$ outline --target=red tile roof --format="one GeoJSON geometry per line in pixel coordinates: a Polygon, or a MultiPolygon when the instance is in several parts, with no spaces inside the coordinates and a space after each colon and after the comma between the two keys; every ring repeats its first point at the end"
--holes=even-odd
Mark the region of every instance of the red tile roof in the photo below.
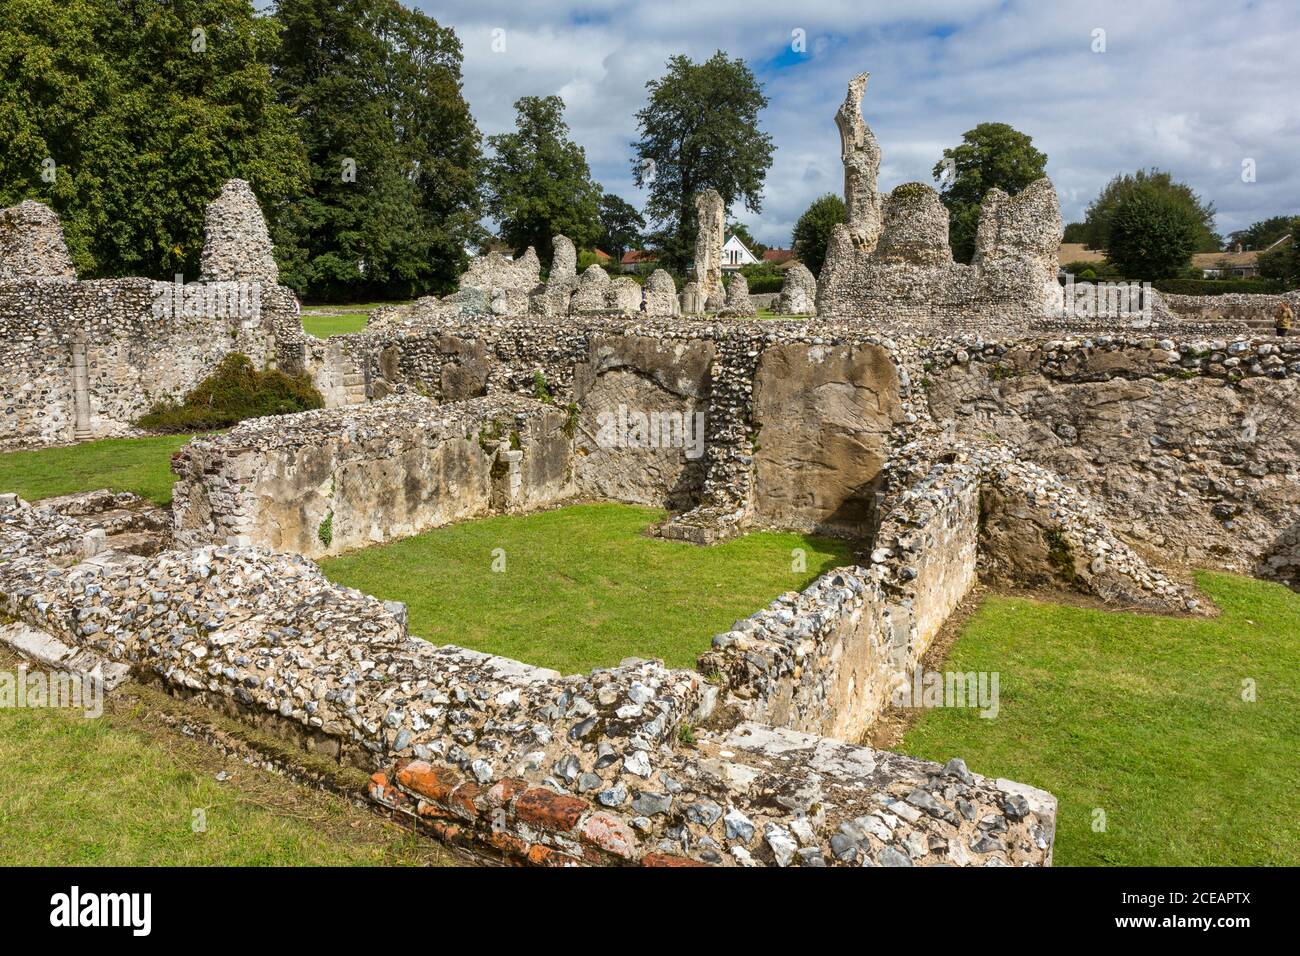
{"type": "Polygon", "coordinates": [[[623,256],[621,260],[621,264],[628,265],[653,262],[657,261],[658,257],[657,252],[645,250],[629,250],[623,256]]]}
{"type": "Polygon", "coordinates": [[[763,252],[762,260],[766,262],[783,263],[793,258],[793,253],[791,249],[769,248],[763,252]]]}

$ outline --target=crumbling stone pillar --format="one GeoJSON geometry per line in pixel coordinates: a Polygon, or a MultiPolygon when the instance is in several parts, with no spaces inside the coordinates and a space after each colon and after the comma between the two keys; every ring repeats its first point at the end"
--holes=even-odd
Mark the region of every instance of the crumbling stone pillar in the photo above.
{"type": "Polygon", "coordinates": [[[249,183],[241,179],[231,179],[224,184],[220,194],[207,208],[205,215],[205,241],[201,259],[200,281],[257,281],[273,286],[278,285],[279,277],[268,229],[257,199],[249,183]]]}
{"type": "Polygon", "coordinates": [[[842,159],[844,170],[844,192],[848,227],[856,247],[865,252],[873,251],[882,227],[881,199],[877,191],[877,180],[882,153],[872,132],[863,119],[860,105],[870,74],[865,72],[854,77],[849,83],[846,97],[836,114],[835,120],[840,134],[842,159]]]}
{"type": "Polygon", "coordinates": [[[725,296],[722,281],[722,250],[725,225],[725,205],[719,193],[713,189],[708,189],[698,195],[695,200],[698,226],[694,261],[698,303],[692,311],[718,311],[725,306],[725,296]]]}
{"type": "Polygon", "coordinates": [[[60,221],[56,213],[43,203],[29,200],[12,207],[0,210],[0,282],[28,280],[51,280],[72,281],[76,279],[75,269],[65,243],[60,221]]]}

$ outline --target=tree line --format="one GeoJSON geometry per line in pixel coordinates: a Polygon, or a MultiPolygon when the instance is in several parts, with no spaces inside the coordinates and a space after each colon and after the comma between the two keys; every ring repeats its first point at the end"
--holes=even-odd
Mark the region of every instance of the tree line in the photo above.
{"type": "Polygon", "coordinates": [[[490,238],[480,223],[488,215],[499,224],[499,238],[520,253],[530,244],[549,262],[551,235],[564,232],[581,248],[600,246],[615,257],[643,242],[653,242],[668,265],[682,269],[694,250],[694,192],[716,187],[727,202],[760,211],[762,181],[771,162],[772,140],[759,129],[758,114],[767,102],[747,65],[720,52],[700,63],[673,56],[663,76],[649,83],[634,167],[637,183],[647,189],[653,232],[632,204],[600,188],[564,120],[564,104],[558,96],[522,97],[516,104],[515,130],[483,139],[463,94],[461,42],[453,30],[395,0],[279,0],[263,15],[246,0],[0,0],[0,78],[0,206],[31,198],[47,202],[60,214],[73,258],[82,277],[196,275],[202,248],[204,208],[227,178],[247,178],[261,201],[276,248],[282,281],[312,300],[400,298],[452,290],[468,256],[490,238]]]}
{"type": "MultiPolygon", "coordinates": [[[[493,219],[500,240],[518,253],[531,244],[548,264],[552,236],[563,232],[582,250],[601,249],[616,263],[625,251],[647,245],[669,270],[682,275],[694,255],[696,194],[709,187],[719,191],[728,210],[762,211],[762,191],[775,146],[759,122],[768,101],[748,64],[719,51],[701,62],[675,55],[648,85],[633,147],[632,179],[648,193],[644,214],[594,180],[583,148],[573,141],[559,96],[526,96],[515,102],[515,129],[484,139],[463,95],[463,44],[453,30],[395,0],[276,0],[265,14],[244,0],[0,0],[0,144],[0,206],[33,197],[58,211],[80,276],[197,276],[205,207],[229,177],[249,179],[267,216],[283,281],[305,298],[326,301],[404,298],[453,290],[469,254],[492,239],[480,222],[493,219]]],[[[1086,241],[1128,275],[1156,278],[1185,271],[1192,252],[1219,249],[1212,205],[1162,171],[1117,176],[1066,234],[1067,241],[1086,241]]],[[[970,261],[981,199],[994,186],[1013,194],[1044,174],[1047,158],[1026,135],[1003,123],[985,123],[967,133],[935,166],[957,261],[970,261]]],[[[831,228],[845,216],[842,198],[827,193],[801,216],[791,236],[797,255],[819,273],[831,228]]],[[[1240,241],[1256,243],[1293,225],[1287,216],[1243,229],[1240,241]]],[[[1269,268],[1298,273],[1294,242],[1269,268]]],[[[758,254],[763,249],[741,224],[728,225],[758,254]]]]}

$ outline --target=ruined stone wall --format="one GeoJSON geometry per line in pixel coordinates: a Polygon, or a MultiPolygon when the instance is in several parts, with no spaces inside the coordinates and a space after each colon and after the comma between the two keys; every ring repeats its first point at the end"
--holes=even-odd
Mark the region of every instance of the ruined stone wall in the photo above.
{"type": "Polygon", "coordinates": [[[901,414],[899,403],[909,387],[896,376],[886,340],[854,326],[802,322],[557,320],[499,318],[490,320],[443,319],[395,323],[331,340],[328,349],[354,370],[317,375],[316,382],[328,399],[342,375],[365,381],[370,396],[381,397],[400,385],[447,403],[490,393],[537,396],[577,410],[579,453],[575,471],[586,494],[688,510],[667,525],[664,532],[692,540],[715,540],[751,522],[859,535],[869,519],[869,501],[885,456],[888,433],[901,414]],[[619,406],[635,411],[705,417],[703,456],[688,460],[676,446],[663,455],[633,448],[599,449],[600,414],[617,414],[619,406]],[[756,475],[763,489],[755,494],[756,475]]]}
{"type": "Polygon", "coordinates": [[[979,479],[971,470],[939,468],[896,496],[881,524],[870,566],[841,568],[824,575],[798,595],[787,595],[714,638],[712,650],[700,658],[701,672],[719,675],[720,707],[745,719],[858,741],[888,706],[899,683],[907,682],[945,620],[975,584],[979,510],[979,479]]]}
{"type": "Polygon", "coordinates": [[[110,553],[82,562],[71,545],[87,533],[79,519],[7,497],[0,500],[0,612],[41,631],[40,640],[79,656],[91,653],[323,756],[371,770],[370,796],[419,829],[488,857],[536,865],[1050,865],[1057,806],[1049,793],[972,774],[958,758],[944,765],[751,722],[702,724],[712,713],[717,691],[697,674],[642,660],[568,677],[510,660],[410,638],[398,608],[328,582],[308,559],[244,546],[166,551],[150,559],[110,553]],[[696,725],[691,745],[683,743],[682,724],[696,725]]]}
{"type": "Polygon", "coordinates": [[[1112,527],[1140,552],[1177,565],[1215,567],[1295,581],[1299,575],[1294,546],[1300,494],[1300,342],[1263,338],[1173,340],[1127,336],[1101,336],[1019,342],[946,344],[925,351],[925,396],[935,421],[948,424],[958,438],[994,439],[1016,449],[1020,458],[1041,464],[1092,498],[1112,527]]]}
{"type": "Polygon", "coordinates": [[[1202,323],[1233,323],[1255,327],[1263,331],[1272,329],[1278,306],[1284,301],[1291,303],[1293,312],[1300,308],[1300,291],[1293,291],[1285,294],[1243,294],[1237,293],[1209,296],[1164,294],[1163,299],[1168,307],[1186,319],[1202,323]]]}
{"type": "Polygon", "coordinates": [[[568,415],[564,410],[522,398],[477,399],[440,408],[426,398],[397,396],[357,409],[319,411],[246,421],[227,433],[197,439],[184,447],[172,463],[178,477],[173,493],[174,536],[179,545],[250,543],[318,558],[408,536],[458,520],[548,506],[573,496],[572,444],[568,415]]]}
{"type": "Polygon", "coordinates": [[[189,284],[182,295],[175,284],[141,279],[121,279],[78,282],[21,281],[0,283],[0,390],[7,396],[0,419],[0,446],[39,445],[128,434],[134,421],[162,398],[178,399],[211,372],[225,355],[236,350],[249,355],[258,366],[277,361],[277,326],[297,320],[297,303],[290,291],[281,287],[244,291],[222,284],[189,284]],[[246,314],[240,303],[252,303],[255,294],[260,304],[256,314],[246,314]],[[215,316],[206,314],[203,302],[223,304],[215,316]]]}

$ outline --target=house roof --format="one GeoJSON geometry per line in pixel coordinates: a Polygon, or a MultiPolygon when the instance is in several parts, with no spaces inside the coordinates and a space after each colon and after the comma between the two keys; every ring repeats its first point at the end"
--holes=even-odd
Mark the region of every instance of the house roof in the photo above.
{"type": "Polygon", "coordinates": [[[773,248],[769,248],[763,252],[762,259],[765,262],[782,263],[792,259],[794,255],[793,251],[789,249],[773,248]]]}
{"type": "MultiPolygon", "coordinates": [[[[1217,268],[1224,264],[1229,267],[1256,266],[1261,251],[1267,251],[1290,241],[1289,234],[1276,241],[1265,250],[1250,250],[1226,252],[1221,251],[1196,253],[1192,256],[1192,266],[1198,269],[1217,268]]],[[[1062,266],[1077,262],[1105,262],[1105,255],[1102,251],[1089,248],[1084,243],[1061,243],[1058,252],[1058,263],[1062,266]]]]}
{"type": "Polygon", "coordinates": [[[655,262],[658,260],[658,252],[650,250],[629,250],[622,255],[621,264],[628,265],[655,262]]]}

